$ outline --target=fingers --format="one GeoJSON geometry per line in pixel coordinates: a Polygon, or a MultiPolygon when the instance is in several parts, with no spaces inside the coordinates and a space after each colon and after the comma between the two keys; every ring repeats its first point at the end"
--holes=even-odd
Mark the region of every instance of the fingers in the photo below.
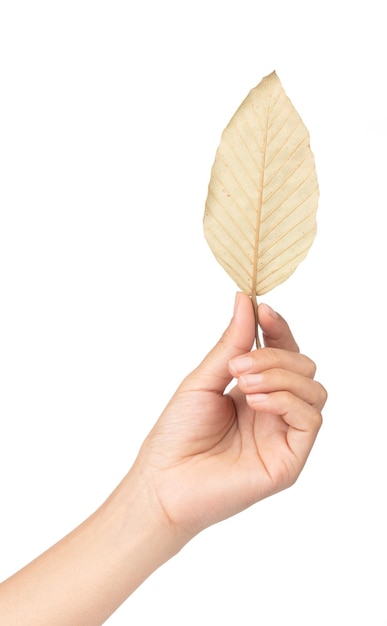
{"type": "Polygon", "coordinates": [[[266,415],[280,416],[288,426],[286,433],[287,444],[300,463],[304,463],[312,447],[322,423],[322,418],[321,411],[307,403],[300,398],[287,391],[279,391],[267,394],[257,394],[254,396],[247,396],[246,400],[253,410],[258,411],[266,415]]]}
{"type": "Polygon", "coordinates": [[[260,395],[281,391],[287,391],[312,406],[321,412],[326,400],[326,392],[321,384],[307,377],[287,370],[279,369],[273,369],[256,374],[248,374],[240,376],[238,380],[238,387],[246,396],[247,401],[253,408],[255,403],[260,401],[260,395]]]}
{"type": "Polygon", "coordinates": [[[293,396],[321,412],[327,399],[327,392],[321,384],[313,379],[316,369],[314,362],[304,355],[266,348],[251,352],[250,354],[241,356],[230,361],[230,370],[236,377],[239,390],[246,395],[246,400],[249,405],[256,410],[261,407],[262,400],[267,401],[270,396],[283,392],[289,396],[293,396]]]}
{"type": "Polygon", "coordinates": [[[279,416],[288,426],[286,433],[287,443],[290,449],[296,456],[299,461],[303,462],[309,453],[322,423],[321,413],[327,399],[327,392],[320,383],[314,380],[316,369],[314,362],[304,355],[280,349],[270,348],[263,348],[235,358],[231,360],[229,365],[231,373],[237,378],[237,384],[239,391],[245,395],[246,402],[253,411],[266,415],[279,416]]]}
{"type": "Polygon", "coordinates": [[[276,415],[280,415],[288,425],[302,432],[317,431],[320,427],[322,422],[321,411],[289,392],[285,391],[278,391],[268,394],[256,394],[246,397],[249,405],[255,410],[276,415]]]}
{"type": "Polygon", "coordinates": [[[268,348],[263,348],[246,354],[235,357],[230,361],[229,365],[230,371],[234,377],[240,377],[241,375],[254,374],[277,368],[288,370],[313,379],[316,371],[316,367],[313,361],[304,355],[282,349],[268,348]]]}
{"type": "Polygon", "coordinates": [[[229,325],[218,342],[205,358],[199,366],[187,377],[182,386],[185,388],[207,390],[222,393],[232,378],[228,365],[230,359],[251,350],[255,335],[255,324],[254,313],[250,298],[246,294],[238,292],[236,295],[234,313],[229,325]]]}
{"type": "Polygon", "coordinates": [[[261,303],[258,308],[258,314],[259,324],[262,330],[264,342],[265,346],[284,349],[289,351],[298,352],[299,350],[298,346],[294,338],[286,321],[276,312],[272,308],[265,304],[261,303]]]}

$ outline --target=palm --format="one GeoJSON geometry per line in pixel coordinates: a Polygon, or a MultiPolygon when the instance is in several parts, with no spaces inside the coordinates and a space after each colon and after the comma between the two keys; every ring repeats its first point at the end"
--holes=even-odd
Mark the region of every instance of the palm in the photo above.
{"type": "Polygon", "coordinates": [[[176,395],[152,432],[147,444],[151,446],[154,466],[158,470],[156,479],[158,493],[169,518],[179,523],[195,511],[197,524],[202,527],[219,520],[209,519],[215,500],[217,516],[226,517],[235,513],[283,488],[293,470],[290,463],[292,457],[286,442],[287,426],[280,416],[269,415],[253,411],[247,404],[244,395],[235,388],[228,394],[222,395],[207,391],[194,391],[176,395]]]}
{"type": "Polygon", "coordinates": [[[142,467],[150,468],[154,492],[170,523],[185,529],[191,535],[211,524],[234,514],[263,498],[291,485],[299,474],[312,446],[321,423],[321,411],[326,399],[325,390],[313,380],[315,367],[312,361],[298,352],[298,348],[285,321],[272,315],[260,305],[260,324],[265,336],[266,349],[251,351],[255,329],[253,312],[250,300],[245,294],[239,294],[237,311],[223,337],[198,367],[183,382],[144,443],[138,460],[142,467]],[[228,394],[224,391],[234,376],[238,384],[228,394]],[[251,398],[251,392],[259,397],[251,398]]]}

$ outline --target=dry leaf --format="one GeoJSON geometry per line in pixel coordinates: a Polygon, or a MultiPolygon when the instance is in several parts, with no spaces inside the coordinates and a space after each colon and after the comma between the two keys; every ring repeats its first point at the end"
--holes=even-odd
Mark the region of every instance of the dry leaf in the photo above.
{"type": "MultiPolygon", "coordinates": [[[[277,75],[273,72],[251,91],[236,112],[223,132],[212,169],[205,209],[204,222],[205,237],[214,255],[241,290],[251,296],[258,324],[256,296],[267,292],[287,279],[306,255],[316,235],[316,215],[319,191],[314,159],[309,143],[309,134],[299,115],[284,91],[277,75]]],[[[259,343],[257,330],[257,348],[259,343]]]]}

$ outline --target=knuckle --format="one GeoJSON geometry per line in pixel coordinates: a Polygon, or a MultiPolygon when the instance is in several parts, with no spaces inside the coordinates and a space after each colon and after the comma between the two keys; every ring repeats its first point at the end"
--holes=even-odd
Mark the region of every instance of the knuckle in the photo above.
{"type": "Polygon", "coordinates": [[[278,349],[270,347],[266,347],[260,350],[264,359],[265,365],[265,369],[272,369],[277,366],[280,362],[279,352],[278,349]]]}
{"type": "Polygon", "coordinates": [[[308,377],[313,379],[315,375],[317,370],[317,366],[315,362],[311,359],[308,357],[304,355],[306,366],[306,374],[308,377]]]}
{"type": "Polygon", "coordinates": [[[314,430],[318,431],[321,428],[323,421],[321,412],[316,409],[313,409],[311,413],[311,422],[314,427],[314,430]]]}
{"type": "Polygon", "coordinates": [[[263,386],[269,390],[273,391],[277,390],[278,391],[282,390],[289,389],[289,375],[287,371],[282,369],[278,367],[273,367],[266,370],[261,373],[262,377],[262,382],[263,386]]]}
{"type": "Polygon", "coordinates": [[[284,406],[290,407],[294,404],[295,398],[294,394],[290,392],[291,391],[284,389],[286,390],[284,390],[280,392],[282,401],[284,406]]]}
{"type": "Polygon", "coordinates": [[[273,371],[275,371],[275,375],[278,382],[277,384],[278,388],[286,390],[290,389],[291,385],[289,378],[289,372],[286,370],[279,368],[278,368],[273,371]]]}
{"type": "Polygon", "coordinates": [[[328,398],[328,394],[327,391],[324,386],[320,383],[318,383],[319,395],[319,403],[322,409],[326,403],[328,398]]]}

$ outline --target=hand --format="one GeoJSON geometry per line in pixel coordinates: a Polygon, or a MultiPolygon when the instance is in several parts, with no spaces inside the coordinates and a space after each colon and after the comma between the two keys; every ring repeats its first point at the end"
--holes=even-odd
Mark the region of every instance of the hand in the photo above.
{"type": "Polygon", "coordinates": [[[183,381],[142,446],[133,470],[140,469],[157,510],[169,527],[186,541],[204,528],[236,513],[260,500],[292,485],[302,470],[322,422],[321,412],[327,397],[326,391],[314,378],[316,367],[311,360],[301,354],[285,320],[265,305],[259,305],[259,316],[265,347],[251,352],[255,331],[254,313],[249,297],[241,293],[237,295],[234,315],[229,326],[218,343],[198,367],[183,381]],[[228,393],[224,392],[234,376],[238,384],[228,393]]]}
{"type": "Polygon", "coordinates": [[[250,299],[245,294],[238,294],[233,319],[221,339],[199,366],[183,381],[144,443],[132,468],[102,506],[78,527],[35,560],[0,585],[0,622],[10,626],[27,623],[31,626],[82,624],[89,626],[99,626],[156,569],[172,556],[199,531],[292,484],[298,476],[307,458],[321,424],[321,412],[326,400],[326,392],[320,384],[314,381],[315,367],[311,360],[300,354],[286,322],[265,305],[259,306],[259,317],[266,348],[251,351],[255,333],[254,314],[250,299]],[[237,383],[229,393],[224,392],[234,377],[237,383]]]}

